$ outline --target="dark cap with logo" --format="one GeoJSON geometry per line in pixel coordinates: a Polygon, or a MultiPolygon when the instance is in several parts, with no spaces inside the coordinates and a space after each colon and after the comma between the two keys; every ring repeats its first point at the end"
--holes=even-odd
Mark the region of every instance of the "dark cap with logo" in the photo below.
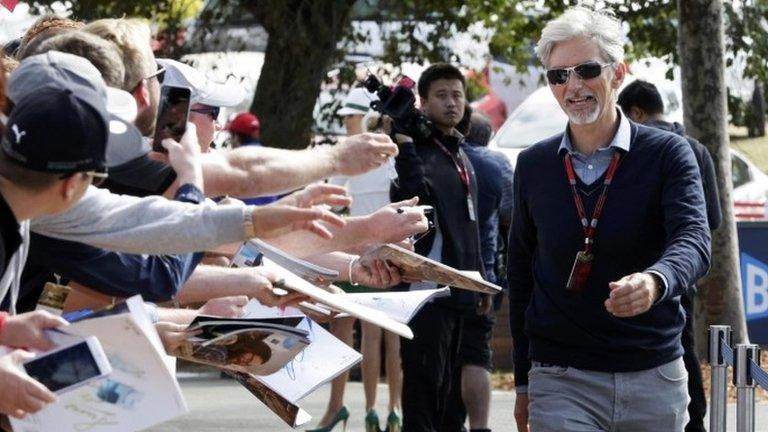
{"type": "Polygon", "coordinates": [[[108,120],[105,102],[98,94],[85,88],[75,89],[57,82],[29,94],[17,102],[10,115],[2,142],[2,150],[12,160],[30,170],[54,173],[70,173],[104,169],[106,146],[109,134],[108,120]]]}
{"type": "Polygon", "coordinates": [[[137,130],[132,125],[115,114],[119,109],[121,99],[133,99],[130,95],[120,90],[108,88],[97,69],[86,59],[70,54],[52,51],[26,58],[8,79],[8,97],[14,103],[2,141],[2,151],[13,161],[31,170],[55,173],[66,173],[99,170],[117,165],[145,153],[146,149],[137,130]]]}

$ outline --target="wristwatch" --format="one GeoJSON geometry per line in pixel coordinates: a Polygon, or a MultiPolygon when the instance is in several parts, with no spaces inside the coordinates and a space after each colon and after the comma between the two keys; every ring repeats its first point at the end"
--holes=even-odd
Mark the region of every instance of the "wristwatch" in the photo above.
{"type": "Polygon", "coordinates": [[[256,237],[255,227],[253,221],[253,213],[255,209],[255,206],[249,205],[244,208],[243,215],[243,224],[244,232],[246,239],[250,239],[256,237]]]}

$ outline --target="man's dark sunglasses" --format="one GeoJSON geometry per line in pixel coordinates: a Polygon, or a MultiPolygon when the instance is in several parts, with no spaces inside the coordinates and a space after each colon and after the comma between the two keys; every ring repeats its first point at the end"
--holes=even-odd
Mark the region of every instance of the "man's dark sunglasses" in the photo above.
{"type": "Polygon", "coordinates": [[[190,111],[202,114],[207,114],[211,116],[213,120],[217,120],[220,113],[221,108],[219,107],[207,106],[199,108],[194,108],[190,109],[190,111]]]}
{"type": "Polygon", "coordinates": [[[554,85],[565,85],[573,71],[579,79],[584,80],[592,79],[597,77],[602,73],[602,69],[611,65],[611,63],[602,64],[597,62],[592,61],[578,65],[573,67],[553,69],[547,70],[546,74],[549,84],[554,85]]]}

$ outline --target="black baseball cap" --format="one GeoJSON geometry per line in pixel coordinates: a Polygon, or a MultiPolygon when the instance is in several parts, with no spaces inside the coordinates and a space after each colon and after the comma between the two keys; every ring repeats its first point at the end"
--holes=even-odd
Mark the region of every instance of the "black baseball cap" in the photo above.
{"type": "Polygon", "coordinates": [[[8,98],[15,104],[10,114],[2,146],[6,155],[27,168],[39,171],[63,173],[106,169],[124,163],[148,152],[149,148],[144,142],[139,131],[130,122],[135,115],[136,109],[132,96],[124,91],[106,86],[98,70],[85,58],[56,51],[27,57],[8,79],[8,98]]]}
{"type": "Polygon", "coordinates": [[[91,171],[102,171],[106,168],[105,163],[106,146],[108,138],[108,120],[105,103],[95,92],[82,88],[77,90],[55,86],[46,86],[23,98],[14,107],[9,117],[5,134],[2,141],[2,150],[12,160],[30,170],[54,173],[67,173],[91,171]]]}

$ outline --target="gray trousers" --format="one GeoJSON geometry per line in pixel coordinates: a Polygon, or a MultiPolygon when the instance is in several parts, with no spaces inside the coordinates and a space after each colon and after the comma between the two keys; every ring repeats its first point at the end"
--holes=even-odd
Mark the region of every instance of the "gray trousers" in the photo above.
{"type": "Polygon", "coordinates": [[[652,369],[625,373],[608,373],[582,370],[569,367],[542,365],[535,361],[529,373],[529,416],[530,432],[593,432],[597,431],[614,432],[682,432],[688,421],[687,406],[689,402],[687,387],[687,375],[682,358],[652,369]]]}

